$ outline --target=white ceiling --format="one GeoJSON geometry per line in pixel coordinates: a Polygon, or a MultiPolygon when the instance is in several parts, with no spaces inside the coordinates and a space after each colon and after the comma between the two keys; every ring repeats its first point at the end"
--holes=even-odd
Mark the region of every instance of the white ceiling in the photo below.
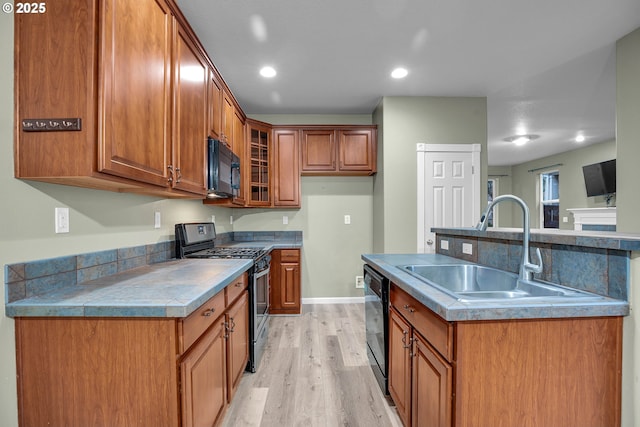
{"type": "Polygon", "coordinates": [[[489,165],[514,164],[577,148],[573,138],[582,131],[587,139],[581,146],[613,139],[615,135],[615,41],[640,26],[640,0],[267,0],[176,0],[245,112],[250,114],[371,114],[382,96],[487,96],[489,165]],[[540,135],[539,139],[519,148],[502,140],[521,131],[540,135]],[[266,81],[257,72],[264,65],[272,65],[279,72],[275,78],[266,81]],[[393,80],[388,75],[397,65],[407,68],[410,74],[403,80],[393,80]]]}

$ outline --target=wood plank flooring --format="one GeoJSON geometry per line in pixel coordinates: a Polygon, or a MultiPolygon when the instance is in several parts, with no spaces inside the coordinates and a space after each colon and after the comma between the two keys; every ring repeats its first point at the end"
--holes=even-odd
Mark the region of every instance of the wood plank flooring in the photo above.
{"type": "Polygon", "coordinates": [[[315,426],[329,427],[340,426],[359,427],[400,427],[401,423],[394,408],[389,406],[380,389],[370,368],[366,352],[363,304],[327,304],[323,305],[304,305],[300,316],[275,316],[270,318],[269,340],[259,368],[255,374],[245,373],[232,403],[228,409],[223,423],[223,427],[256,426],[264,427],[315,426]]]}

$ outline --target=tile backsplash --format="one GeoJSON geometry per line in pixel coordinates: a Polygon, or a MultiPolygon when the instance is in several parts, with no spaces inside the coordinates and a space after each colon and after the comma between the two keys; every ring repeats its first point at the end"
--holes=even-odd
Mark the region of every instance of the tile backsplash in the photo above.
{"type": "Polygon", "coordinates": [[[163,262],[175,257],[174,241],[166,241],[155,244],[151,244],[62,257],[7,265],[5,267],[5,301],[8,303],[56,289],[77,284],[104,277],[146,265],[163,262]]]}
{"type": "MultiPolygon", "coordinates": [[[[5,302],[8,303],[68,286],[73,286],[129,270],[135,268],[167,261],[175,257],[175,242],[171,240],[154,244],[142,245],[69,256],[5,265],[5,302]]],[[[265,242],[286,241],[302,244],[302,231],[247,231],[239,232],[222,233],[216,237],[216,244],[224,245],[234,242],[247,242],[256,241],[265,242]]]]}

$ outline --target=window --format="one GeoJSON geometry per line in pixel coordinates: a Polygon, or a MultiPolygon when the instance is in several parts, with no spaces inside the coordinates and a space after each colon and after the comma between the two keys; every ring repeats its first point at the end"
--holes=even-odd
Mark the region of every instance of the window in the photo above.
{"type": "Polygon", "coordinates": [[[541,228],[559,228],[559,204],[560,200],[559,189],[559,171],[553,171],[551,172],[540,174],[540,189],[541,211],[541,228]]]}

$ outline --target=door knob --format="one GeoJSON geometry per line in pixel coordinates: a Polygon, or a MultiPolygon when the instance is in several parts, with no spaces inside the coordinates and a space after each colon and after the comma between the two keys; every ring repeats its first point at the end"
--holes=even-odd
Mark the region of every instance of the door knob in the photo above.
{"type": "Polygon", "coordinates": [[[429,239],[426,241],[427,245],[433,245],[433,243],[434,243],[432,239],[429,239]]]}

